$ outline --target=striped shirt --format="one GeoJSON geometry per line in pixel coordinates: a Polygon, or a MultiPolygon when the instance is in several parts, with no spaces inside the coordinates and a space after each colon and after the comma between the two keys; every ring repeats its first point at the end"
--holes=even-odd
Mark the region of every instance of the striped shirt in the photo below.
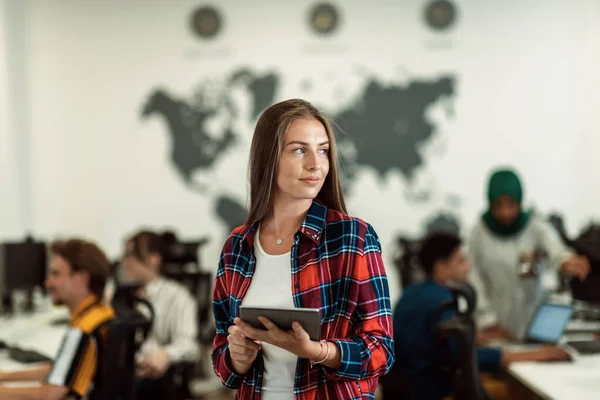
{"type": "Polygon", "coordinates": [[[168,353],[171,364],[185,361],[194,362],[198,355],[198,340],[197,307],[195,302],[188,290],[177,282],[161,277],[148,284],[145,288],[146,297],[153,307],[155,315],[153,325],[148,337],[140,349],[140,355],[144,356],[163,349],[168,353]]]}
{"type": "Polygon", "coordinates": [[[114,311],[109,307],[100,303],[96,296],[88,296],[71,314],[69,322],[70,327],[64,337],[57,356],[50,371],[44,380],[44,383],[59,386],[66,386],[69,390],[69,398],[80,399],[90,395],[93,390],[94,383],[98,383],[99,372],[100,358],[102,354],[103,342],[107,336],[109,322],[114,319],[114,311]]]}
{"type": "MultiPolygon", "coordinates": [[[[387,279],[381,255],[381,246],[378,236],[371,226],[359,219],[346,216],[314,201],[299,231],[295,233],[291,254],[292,293],[295,307],[319,308],[321,315],[321,339],[335,343],[340,350],[341,364],[337,371],[319,364],[312,367],[307,359],[298,358],[293,392],[295,400],[316,399],[373,399],[379,376],[386,374],[395,362],[391,306],[387,279]]],[[[236,399],[260,399],[263,371],[262,353],[251,368],[245,375],[238,374],[232,369],[227,342],[228,329],[239,314],[239,307],[250,285],[255,267],[254,242],[257,224],[237,227],[225,242],[216,276],[213,294],[213,311],[217,329],[212,355],[214,371],[226,387],[237,389],[236,399]]]]}

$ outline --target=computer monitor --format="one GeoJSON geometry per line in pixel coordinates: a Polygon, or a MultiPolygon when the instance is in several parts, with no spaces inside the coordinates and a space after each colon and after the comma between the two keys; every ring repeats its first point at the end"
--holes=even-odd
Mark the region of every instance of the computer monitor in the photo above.
{"type": "Polygon", "coordinates": [[[4,243],[0,244],[0,291],[4,294],[9,293],[17,289],[32,290],[37,287],[44,288],[47,272],[47,251],[44,243],[30,241],[32,242],[10,243],[4,243]]]}
{"type": "Polygon", "coordinates": [[[164,256],[163,261],[163,273],[167,275],[174,273],[178,273],[183,271],[188,272],[198,271],[200,268],[199,253],[201,249],[209,240],[207,238],[203,238],[197,241],[182,241],[172,244],[164,256]]]}

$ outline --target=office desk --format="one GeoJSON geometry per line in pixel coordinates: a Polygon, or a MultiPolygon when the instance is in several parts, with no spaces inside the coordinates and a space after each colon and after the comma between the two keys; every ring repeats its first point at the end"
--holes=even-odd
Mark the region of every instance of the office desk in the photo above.
{"type": "MultiPolygon", "coordinates": [[[[4,317],[0,318],[0,339],[9,345],[27,349],[34,350],[53,358],[56,356],[63,336],[68,326],[53,326],[49,323],[56,318],[63,318],[69,315],[67,310],[63,308],[52,308],[45,311],[32,314],[23,314],[12,317],[4,317]]],[[[11,371],[34,367],[37,364],[23,364],[10,359],[6,350],[0,350],[0,370],[11,371]]],[[[35,382],[13,382],[2,385],[16,387],[33,386],[40,384],[35,382]]]]}
{"type": "MultiPolygon", "coordinates": [[[[513,363],[508,369],[510,376],[531,392],[543,399],[556,400],[583,400],[600,399],[600,354],[594,355],[582,355],[577,357],[571,362],[550,363],[528,362],[513,363]]],[[[562,339],[563,343],[569,340],[591,340],[600,329],[600,322],[571,320],[562,339]]],[[[528,347],[520,349],[516,346],[513,350],[524,350],[528,347]]]]}
{"type": "MultiPolygon", "coordinates": [[[[64,307],[56,307],[44,306],[39,312],[32,314],[20,314],[9,318],[0,316],[0,340],[5,342],[9,345],[15,345],[22,348],[34,350],[53,358],[55,358],[67,326],[53,326],[49,323],[55,319],[68,317],[68,310],[64,307]]],[[[194,394],[198,397],[224,390],[220,381],[212,371],[209,353],[206,358],[207,365],[203,366],[207,372],[207,378],[200,380],[196,379],[191,382],[191,388],[194,394]]],[[[6,350],[0,350],[0,370],[11,371],[33,367],[33,364],[21,364],[10,359],[6,350]]],[[[38,384],[34,382],[15,382],[2,384],[15,387],[34,386],[38,384]]],[[[226,400],[233,396],[224,396],[226,400]]]]}
{"type": "Polygon", "coordinates": [[[588,356],[581,356],[570,363],[513,363],[508,370],[511,376],[537,395],[544,399],[559,400],[597,400],[600,396],[600,355],[592,355],[588,356]]]}

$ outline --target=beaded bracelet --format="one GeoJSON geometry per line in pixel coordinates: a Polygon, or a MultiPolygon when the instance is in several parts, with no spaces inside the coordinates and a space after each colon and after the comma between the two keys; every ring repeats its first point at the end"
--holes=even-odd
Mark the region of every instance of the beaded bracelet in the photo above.
{"type": "MultiPolygon", "coordinates": [[[[324,358],[318,361],[316,361],[310,360],[310,366],[312,367],[316,364],[321,364],[325,362],[327,360],[330,353],[330,348],[328,342],[327,342],[324,340],[320,340],[321,347],[324,343],[327,348],[327,350],[324,358]]],[[[318,356],[318,358],[321,354],[321,351],[318,356]]]]}

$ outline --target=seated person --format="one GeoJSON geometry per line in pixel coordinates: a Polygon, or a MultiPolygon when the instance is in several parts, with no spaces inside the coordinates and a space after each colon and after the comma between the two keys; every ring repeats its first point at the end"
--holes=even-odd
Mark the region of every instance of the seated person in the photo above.
{"type": "Polygon", "coordinates": [[[136,398],[145,400],[173,398],[173,384],[172,379],[167,372],[173,364],[183,362],[195,362],[198,356],[197,331],[197,306],[189,291],[178,283],[161,276],[161,268],[163,257],[168,249],[163,237],[148,231],[141,231],[129,239],[126,244],[126,253],[122,261],[124,275],[126,280],[142,282],[144,286],[143,295],[154,308],[155,315],[153,325],[147,340],[143,345],[138,355],[138,379],[136,383],[136,398]]]}
{"type": "MultiPolygon", "coordinates": [[[[439,343],[435,337],[434,330],[435,325],[442,320],[452,317],[453,313],[441,316],[437,321],[433,319],[436,312],[442,305],[453,298],[451,291],[445,286],[449,281],[467,282],[470,265],[458,237],[443,233],[435,233],[426,238],[422,246],[419,257],[428,279],[420,284],[406,288],[394,311],[394,335],[397,361],[394,367],[410,382],[411,390],[415,392],[415,398],[427,400],[431,399],[439,400],[451,394],[453,376],[442,371],[444,360],[439,343]]],[[[569,354],[557,347],[550,346],[527,352],[511,352],[493,348],[478,348],[477,353],[480,370],[493,373],[515,361],[569,360],[569,354]]]]}
{"type": "Polygon", "coordinates": [[[111,308],[101,304],[101,300],[109,270],[109,261],[103,252],[94,244],[80,240],[74,239],[63,242],[55,242],[50,246],[51,258],[46,286],[49,294],[54,305],[66,305],[70,312],[69,327],[54,363],[20,371],[8,372],[0,372],[0,383],[14,381],[41,381],[41,386],[33,387],[0,387],[0,399],[7,400],[56,400],[67,398],[80,399],[84,397],[95,400],[93,387],[99,387],[102,377],[103,366],[99,365],[99,356],[103,351],[108,329],[107,325],[115,316],[111,308]]]}

